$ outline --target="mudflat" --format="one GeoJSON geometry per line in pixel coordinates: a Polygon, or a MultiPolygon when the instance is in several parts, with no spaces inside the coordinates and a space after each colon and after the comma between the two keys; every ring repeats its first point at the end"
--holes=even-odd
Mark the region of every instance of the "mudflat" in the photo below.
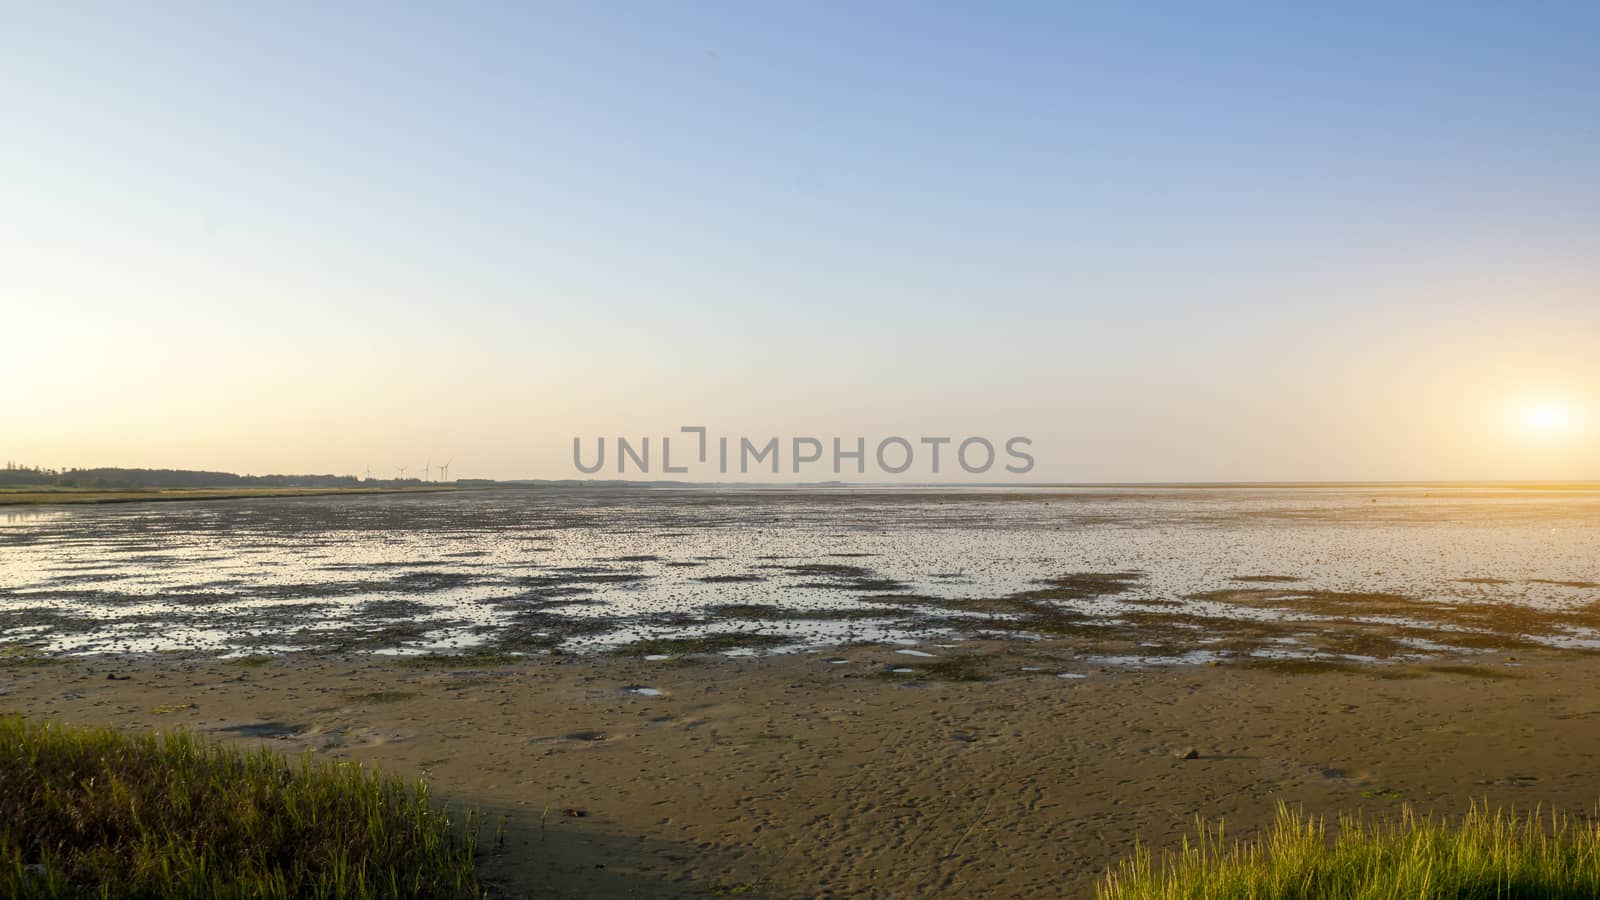
{"type": "Polygon", "coordinates": [[[497,896],[953,896],[1092,895],[1095,880],[1139,841],[1156,849],[1174,846],[1202,815],[1242,837],[1269,821],[1279,801],[1316,813],[1461,812],[1474,800],[1591,814],[1600,800],[1600,658],[1574,651],[1522,650],[1408,664],[1322,665],[1307,662],[1094,668],[1070,670],[1013,642],[966,645],[937,663],[882,645],[743,658],[714,655],[656,660],[602,655],[402,659],[301,654],[245,660],[169,655],[14,660],[0,670],[0,713],[135,730],[187,728],[224,741],[259,743],[428,779],[437,797],[488,812],[487,841],[503,816],[505,841],[490,852],[485,870],[497,896]],[[983,682],[949,659],[983,655],[983,682]]]}

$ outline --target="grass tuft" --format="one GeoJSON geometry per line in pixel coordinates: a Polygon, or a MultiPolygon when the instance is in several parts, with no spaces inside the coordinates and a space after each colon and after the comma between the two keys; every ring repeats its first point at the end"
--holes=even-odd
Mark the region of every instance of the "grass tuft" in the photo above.
{"type": "Polygon", "coordinates": [[[1373,900],[1396,897],[1411,900],[1468,900],[1472,898],[1592,898],[1600,895],[1600,829],[1563,815],[1518,814],[1475,804],[1459,822],[1422,816],[1405,807],[1398,818],[1366,821],[1358,816],[1341,816],[1333,838],[1323,819],[1311,817],[1280,803],[1275,824],[1254,840],[1227,842],[1222,828],[1199,823],[1197,838],[1156,860],[1142,847],[1108,873],[1098,889],[1100,900],[1373,900]]]}
{"type": "Polygon", "coordinates": [[[483,895],[474,871],[475,815],[459,823],[431,805],[424,783],[408,784],[356,766],[313,764],[309,757],[296,768],[275,752],[213,746],[185,732],[131,736],[109,728],[81,729],[0,717],[0,896],[77,897],[476,897],[483,895]]]}

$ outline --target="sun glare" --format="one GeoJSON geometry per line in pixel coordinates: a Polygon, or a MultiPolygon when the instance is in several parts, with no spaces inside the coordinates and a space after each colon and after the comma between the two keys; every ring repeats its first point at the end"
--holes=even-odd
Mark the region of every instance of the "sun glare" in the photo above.
{"type": "Polygon", "coordinates": [[[1550,405],[1543,405],[1526,409],[1522,416],[1522,423],[1527,430],[1537,433],[1546,434],[1557,433],[1567,428],[1571,420],[1569,412],[1560,406],[1550,405]]]}

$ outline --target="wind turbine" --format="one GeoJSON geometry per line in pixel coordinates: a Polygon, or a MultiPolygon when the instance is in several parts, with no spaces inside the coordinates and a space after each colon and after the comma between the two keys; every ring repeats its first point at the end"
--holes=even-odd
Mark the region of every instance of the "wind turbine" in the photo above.
{"type": "Polygon", "coordinates": [[[372,480],[372,471],[369,463],[365,469],[363,480],[368,481],[372,480]]]}
{"type": "Polygon", "coordinates": [[[439,480],[442,482],[449,480],[448,475],[449,467],[453,461],[453,457],[445,463],[438,467],[440,474],[439,480]]]}
{"type": "Polygon", "coordinates": [[[425,482],[429,480],[429,473],[431,469],[431,459],[427,462],[426,462],[423,468],[424,473],[422,479],[425,482]]]}
{"type": "Polygon", "coordinates": [[[397,466],[396,468],[399,474],[399,479],[404,480],[406,471],[408,467],[404,466],[397,466]]]}

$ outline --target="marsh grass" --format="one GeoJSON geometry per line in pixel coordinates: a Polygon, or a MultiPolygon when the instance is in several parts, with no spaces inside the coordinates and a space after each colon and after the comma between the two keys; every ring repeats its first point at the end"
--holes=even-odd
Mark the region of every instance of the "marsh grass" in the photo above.
{"type": "Polygon", "coordinates": [[[29,668],[59,664],[66,661],[59,657],[46,655],[38,645],[26,644],[9,644],[0,647],[0,669],[19,668],[29,668]]]}
{"type": "Polygon", "coordinates": [[[476,897],[482,894],[474,870],[476,816],[457,821],[432,805],[424,783],[410,784],[350,765],[314,764],[309,757],[296,767],[266,749],[249,751],[210,745],[185,732],[131,736],[108,728],[80,729],[0,717],[0,897],[80,897],[476,897]]]}
{"type": "Polygon", "coordinates": [[[1354,815],[1341,816],[1336,827],[1280,804],[1274,825],[1250,841],[1227,841],[1222,827],[1199,824],[1197,838],[1156,859],[1143,848],[1109,872],[1097,891],[1101,900],[1372,900],[1379,898],[1474,900],[1478,898],[1592,898],[1600,895],[1600,829],[1561,814],[1520,814],[1475,803],[1460,821],[1422,816],[1405,807],[1397,818],[1368,821],[1354,815]]]}

